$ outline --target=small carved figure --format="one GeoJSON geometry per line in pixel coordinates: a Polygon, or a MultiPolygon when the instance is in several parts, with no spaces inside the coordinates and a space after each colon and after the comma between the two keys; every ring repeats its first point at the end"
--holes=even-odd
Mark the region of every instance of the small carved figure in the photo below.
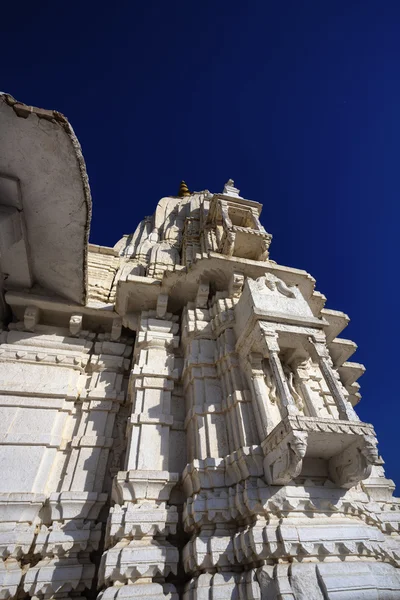
{"type": "Polygon", "coordinates": [[[299,411],[304,412],[304,405],[303,400],[301,396],[297,391],[295,381],[295,375],[291,369],[288,365],[283,365],[283,368],[290,392],[294,400],[299,411]]]}
{"type": "Polygon", "coordinates": [[[265,286],[269,288],[273,292],[277,291],[281,294],[289,298],[295,298],[295,294],[286,283],[271,273],[267,273],[265,276],[260,277],[256,280],[259,285],[259,289],[263,290],[265,286]]]}
{"type": "Polygon", "coordinates": [[[275,485],[286,485],[300,474],[302,467],[302,461],[306,453],[308,435],[304,432],[295,431],[291,440],[283,444],[273,452],[271,457],[267,455],[264,461],[264,470],[268,483],[275,485]]]}
{"type": "Polygon", "coordinates": [[[269,398],[272,403],[275,403],[277,400],[277,392],[275,383],[274,379],[272,375],[272,371],[268,361],[264,361],[264,380],[269,391],[269,398]]]}

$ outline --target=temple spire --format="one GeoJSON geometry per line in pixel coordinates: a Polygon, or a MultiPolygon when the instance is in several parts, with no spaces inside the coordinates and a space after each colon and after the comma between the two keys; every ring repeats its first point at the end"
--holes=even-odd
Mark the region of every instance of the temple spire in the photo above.
{"type": "Polygon", "coordinates": [[[187,185],[183,179],[180,184],[178,195],[180,197],[189,196],[190,194],[190,192],[187,185]]]}

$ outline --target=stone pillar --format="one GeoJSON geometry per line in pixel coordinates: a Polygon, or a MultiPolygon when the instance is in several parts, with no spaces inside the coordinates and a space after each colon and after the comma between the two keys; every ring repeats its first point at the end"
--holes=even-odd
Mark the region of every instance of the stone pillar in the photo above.
{"type": "MultiPolygon", "coordinates": [[[[200,304],[200,293],[196,299],[197,306],[191,303],[187,307],[183,317],[183,345],[185,353],[184,382],[187,413],[186,419],[189,462],[183,474],[183,489],[186,499],[183,515],[183,523],[186,531],[191,537],[182,552],[183,565],[187,575],[193,576],[182,597],[186,600],[205,598],[232,598],[238,595],[239,576],[231,571],[238,568],[233,557],[233,540],[237,527],[231,516],[232,494],[228,486],[230,481],[241,481],[239,462],[245,471],[248,462],[252,462],[253,473],[256,463],[262,473],[262,453],[258,446],[257,420],[253,409],[254,401],[246,383],[241,362],[235,349],[236,337],[232,326],[234,321],[233,302],[225,293],[216,293],[209,309],[200,304]]],[[[238,513],[237,508],[232,507],[235,517],[238,513]]]]}
{"type": "Polygon", "coordinates": [[[269,409],[269,404],[268,391],[264,381],[263,360],[263,355],[256,353],[251,353],[249,356],[249,361],[251,368],[251,378],[253,387],[255,402],[254,408],[256,415],[256,423],[260,441],[263,441],[275,424],[269,409]]]}
{"type": "Polygon", "coordinates": [[[178,345],[178,325],[175,318],[167,312],[161,319],[154,312],[144,312],[141,316],[135,349],[135,365],[131,373],[129,384],[129,393],[132,400],[132,412],[128,428],[128,448],[125,471],[119,472],[114,480],[113,498],[116,503],[110,512],[106,542],[107,551],[103,556],[99,577],[100,584],[114,586],[101,593],[102,599],[115,598],[121,584],[125,584],[123,594],[125,599],[141,597],[154,599],[177,598],[171,587],[162,582],[170,572],[176,573],[178,558],[178,550],[166,541],[166,536],[175,533],[178,517],[176,508],[167,505],[172,487],[177,483],[179,475],[168,471],[169,434],[173,419],[171,415],[171,392],[178,374],[174,366],[174,350],[178,345]]]}
{"type": "Polygon", "coordinates": [[[216,364],[222,387],[223,407],[226,406],[226,420],[228,431],[230,453],[231,452],[245,446],[250,446],[257,443],[259,438],[257,419],[254,412],[251,392],[247,387],[240,359],[235,351],[235,335],[233,329],[227,328],[217,337],[217,360],[216,364]]]}
{"type": "Polygon", "coordinates": [[[359,421],[359,418],[348,400],[344,397],[342,389],[333,369],[332,362],[328,349],[326,345],[326,340],[324,334],[315,334],[309,337],[309,340],[314,351],[320,368],[330,391],[337,405],[340,419],[359,421]]]}
{"type": "MultiPolygon", "coordinates": [[[[203,460],[216,457],[220,458],[229,453],[229,437],[226,411],[223,401],[223,395],[221,381],[217,371],[216,362],[218,351],[216,340],[210,324],[210,310],[205,307],[196,307],[194,303],[189,303],[184,311],[182,319],[182,342],[184,353],[184,365],[182,377],[186,402],[186,414],[185,425],[187,433],[188,453],[188,462],[198,459],[203,460]]],[[[196,302],[203,305],[201,290],[200,286],[196,302]]]]}
{"type": "Polygon", "coordinates": [[[283,410],[282,416],[284,417],[288,414],[298,414],[298,410],[295,404],[295,402],[290,392],[289,388],[282,366],[279,356],[279,350],[280,350],[277,338],[278,337],[276,332],[269,332],[264,330],[264,338],[268,350],[270,365],[283,410]]]}

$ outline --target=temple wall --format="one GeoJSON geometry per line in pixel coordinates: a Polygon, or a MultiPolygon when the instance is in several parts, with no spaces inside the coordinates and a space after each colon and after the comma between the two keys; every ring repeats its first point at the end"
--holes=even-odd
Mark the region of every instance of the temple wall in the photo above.
{"type": "Polygon", "coordinates": [[[118,462],[115,419],[126,399],[126,376],[129,372],[132,341],[113,343],[104,335],[81,331],[73,336],[67,330],[29,322],[17,322],[1,334],[0,357],[0,412],[1,416],[0,459],[1,468],[0,489],[1,548],[3,559],[3,598],[11,598],[26,594],[37,597],[67,597],[91,588],[96,567],[89,556],[99,548],[103,534],[101,512],[110,500],[113,463],[118,462]]]}
{"type": "Polygon", "coordinates": [[[0,258],[3,325],[0,340],[0,600],[134,599],[165,600],[398,600],[400,596],[400,500],[393,496],[394,483],[386,477],[373,425],[360,421],[355,408],[360,399],[358,380],[365,367],[349,360],[357,345],[339,336],[349,320],[346,314],[324,308],[326,298],[315,290],[315,280],[305,271],[278,265],[268,254],[272,237],[260,222],[261,203],[243,198],[231,179],[221,193],[191,192],[183,181],[177,195],[161,198],[153,215],[144,218],[134,232],[124,235],[113,249],[87,243],[91,196],[79,144],[63,115],[26,106],[3,94],[0,98],[0,116],[6,125],[13,172],[0,175],[0,258]],[[44,188],[38,161],[44,158],[55,165],[44,188]],[[24,154],[14,144],[18,130],[24,154]],[[56,152],[61,144],[66,155],[61,161],[56,152]],[[59,181],[71,181],[65,190],[59,181]]]}

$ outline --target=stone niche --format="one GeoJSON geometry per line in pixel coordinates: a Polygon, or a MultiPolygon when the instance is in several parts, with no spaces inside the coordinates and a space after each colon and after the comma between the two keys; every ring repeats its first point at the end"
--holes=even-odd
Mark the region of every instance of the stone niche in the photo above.
{"type": "Polygon", "coordinates": [[[268,251],[272,236],[266,232],[259,219],[261,207],[259,203],[244,199],[229,192],[229,194],[215,194],[211,202],[208,222],[216,231],[218,246],[218,251],[225,255],[252,260],[265,261],[268,257],[268,251]]]}
{"type": "Polygon", "coordinates": [[[235,308],[237,347],[243,358],[252,361],[252,378],[259,409],[260,418],[264,421],[265,436],[261,443],[264,457],[263,466],[265,481],[271,485],[285,485],[298,477],[330,480],[342,488],[351,488],[370,476],[373,465],[380,465],[375,433],[371,425],[360,422],[346,396],[335,371],[326,344],[326,338],[323,330],[327,323],[324,318],[315,318],[308,303],[297,286],[289,285],[274,274],[268,273],[256,280],[247,279],[241,296],[235,308]],[[265,363],[268,368],[270,387],[266,386],[263,381],[266,374],[260,367],[265,363]],[[299,388],[300,394],[295,389],[296,380],[299,388]],[[321,386],[316,395],[315,386],[321,386]],[[274,391],[271,395],[271,385],[274,391]]]}

